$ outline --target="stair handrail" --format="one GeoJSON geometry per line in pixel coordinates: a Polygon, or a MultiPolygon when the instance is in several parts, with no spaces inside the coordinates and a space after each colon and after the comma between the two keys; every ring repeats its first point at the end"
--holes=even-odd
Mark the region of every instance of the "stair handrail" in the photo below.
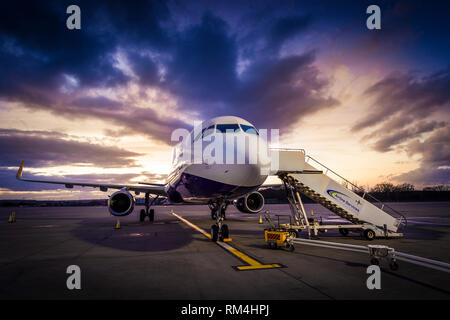
{"type": "Polygon", "coordinates": [[[405,225],[405,230],[407,225],[407,220],[405,216],[401,213],[390,206],[384,203],[380,200],[373,196],[369,193],[359,186],[356,185],[340,175],[317,160],[312,157],[308,155],[305,155],[306,159],[305,162],[308,162],[308,158],[325,168],[326,170],[327,171],[323,173],[326,175],[328,171],[332,172],[334,174],[344,181],[349,184],[353,187],[357,189],[361,192],[363,192],[363,196],[360,197],[364,199],[365,199],[365,195],[366,196],[370,198],[381,205],[380,211],[381,210],[383,210],[385,206],[386,207],[392,211],[394,213],[400,216],[401,217],[399,223],[405,225]],[[404,220],[404,222],[401,221],[404,220]]]}
{"type": "Polygon", "coordinates": [[[271,150],[275,150],[292,151],[299,151],[306,155],[306,153],[305,149],[297,148],[278,147],[275,147],[269,146],[270,151],[271,150]]]}

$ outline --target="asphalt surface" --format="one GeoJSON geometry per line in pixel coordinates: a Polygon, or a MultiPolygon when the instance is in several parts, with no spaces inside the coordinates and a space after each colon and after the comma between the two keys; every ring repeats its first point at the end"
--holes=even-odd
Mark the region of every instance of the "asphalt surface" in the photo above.
{"type": "MultiPolygon", "coordinates": [[[[242,214],[232,206],[227,210],[227,222],[233,242],[227,243],[239,252],[263,264],[279,264],[285,267],[257,270],[238,271],[233,267],[247,265],[244,261],[207,238],[197,230],[170,214],[171,210],[208,232],[212,223],[207,206],[156,206],[154,223],[138,221],[139,207],[129,216],[120,219],[121,229],[115,230],[116,219],[108,214],[106,207],[0,208],[0,299],[381,299],[450,299],[450,274],[402,262],[398,271],[391,271],[385,261],[381,265],[381,290],[369,290],[366,285],[369,258],[366,254],[297,245],[294,252],[268,249],[264,242],[263,225],[258,223],[259,215],[242,214]],[[65,271],[72,264],[81,268],[81,290],[69,290],[65,284],[69,275],[65,271]],[[14,209],[17,223],[9,224],[8,217],[14,209]]],[[[450,202],[435,203],[403,203],[392,205],[407,214],[410,221],[404,239],[376,239],[369,244],[386,244],[400,251],[450,263],[450,202]]],[[[331,231],[319,235],[322,240],[364,245],[370,243],[355,234],[345,237],[331,231]]],[[[337,218],[319,205],[305,205],[308,212],[314,209],[314,217],[332,221],[337,218]]],[[[288,205],[266,205],[272,216],[289,214],[288,205]]]]}

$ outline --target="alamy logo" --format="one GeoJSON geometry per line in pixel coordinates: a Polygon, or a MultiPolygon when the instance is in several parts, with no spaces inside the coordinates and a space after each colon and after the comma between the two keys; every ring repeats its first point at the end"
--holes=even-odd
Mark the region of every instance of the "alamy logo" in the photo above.
{"type": "Polygon", "coordinates": [[[67,7],[66,12],[68,14],[72,14],[67,18],[66,23],[66,25],[69,30],[75,30],[73,29],[80,30],[81,28],[81,10],[79,6],[75,5],[71,5],[67,7]]]}
{"type": "Polygon", "coordinates": [[[81,270],[79,266],[77,265],[71,265],[67,267],[66,272],[66,273],[71,275],[67,278],[66,285],[69,290],[77,289],[81,289],[81,270]]]}
{"type": "Polygon", "coordinates": [[[366,285],[369,290],[371,290],[375,289],[380,290],[381,288],[381,274],[380,267],[377,265],[371,265],[367,268],[366,273],[371,275],[367,278],[366,285]]]}
{"type": "Polygon", "coordinates": [[[366,13],[371,15],[367,18],[366,23],[366,25],[369,30],[377,30],[381,29],[381,11],[379,6],[377,5],[371,5],[367,7],[366,13]]]}

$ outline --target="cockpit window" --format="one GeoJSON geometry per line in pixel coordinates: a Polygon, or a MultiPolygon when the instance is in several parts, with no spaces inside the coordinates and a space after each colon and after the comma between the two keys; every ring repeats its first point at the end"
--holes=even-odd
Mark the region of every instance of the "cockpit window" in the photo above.
{"type": "Polygon", "coordinates": [[[202,136],[205,137],[213,133],[214,133],[214,125],[212,125],[207,128],[202,130],[202,136]]]}
{"type": "Polygon", "coordinates": [[[258,131],[252,126],[242,124],[240,125],[243,131],[247,133],[259,135],[258,131]]]}
{"type": "Polygon", "coordinates": [[[217,124],[216,128],[217,132],[225,133],[228,131],[232,131],[236,132],[240,130],[239,125],[237,124],[217,124]]]}

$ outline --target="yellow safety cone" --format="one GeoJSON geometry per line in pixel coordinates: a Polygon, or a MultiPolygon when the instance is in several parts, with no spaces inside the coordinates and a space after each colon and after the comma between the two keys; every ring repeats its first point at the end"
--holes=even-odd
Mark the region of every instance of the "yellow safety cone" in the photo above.
{"type": "Polygon", "coordinates": [[[262,224],[263,223],[262,218],[262,217],[260,214],[259,224],[262,224]]]}
{"type": "Polygon", "coordinates": [[[8,221],[10,223],[14,223],[16,222],[15,215],[15,211],[11,211],[13,212],[11,213],[8,221]]]}
{"type": "Polygon", "coordinates": [[[121,227],[120,223],[120,219],[118,218],[117,217],[117,222],[115,228],[116,229],[120,229],[121,227]]]}

